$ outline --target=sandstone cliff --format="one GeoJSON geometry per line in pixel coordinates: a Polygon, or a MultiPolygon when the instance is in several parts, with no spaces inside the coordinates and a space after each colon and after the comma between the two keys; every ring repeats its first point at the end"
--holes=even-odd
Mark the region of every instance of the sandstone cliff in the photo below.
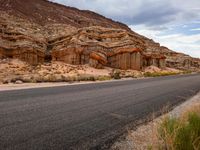
{"type": "Polygon", "coordinates": [[[128,69],[141,70],[145,67],[153,65],[162,68],[166,66],[182,69],[187,69],[193,67],[194,69],[200,67],[200,61],[184,54],[176,53],[164,47],[161,47],[160,44],[153,41],[132,31],[125,25],[102,16],[90,11],[83,11],[75,8],[67,7],[44,0],[0,0],[0,58],[18,58],[34,65],[53,60],[62,61],[69,64],[78,65],[90,64],[90,66],[97,68],[102,68],[105,66],[122,69],[128,69]]]}

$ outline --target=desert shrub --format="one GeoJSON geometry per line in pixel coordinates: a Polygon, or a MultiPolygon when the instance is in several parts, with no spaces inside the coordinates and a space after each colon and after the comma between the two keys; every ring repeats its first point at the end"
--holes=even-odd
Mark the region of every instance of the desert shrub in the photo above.
{"type": "Polygon", "coordinates": [[[3,78],[1,82],[4,84],[7,84],[11,82],[11,79],[7,78],[4,79],[3,78]]]}
{"type": "Polygon", "coordinates": [[[172,118],[168,117],[163,120],[158,129],[159,137],[159,139],[163,141],[163,149],[172,150],[199,150],[200,148],[200,114],[196,112],[189,112],[185,119],[177,118],[172,118]]]}
{"type": "Polygon", "coordinates": [[[98,75],[97,80],[102,81],[111,80],[111,77],[109,76],[99,76],[98,75]]]}
{"type": "Polygon", "coordinates": [[[16,81],[22,79],[18,76],[14,76],[16,77],[12,77],[10,81],[10,82],[15,83],[16,81]]]}
{"type": "Polygon", "coordinates": [[[177,75],[181,73],[173,72],[152,72],[154,73],[150,72],[145,72],[144,75],[144,77],[157,77],[164,76],[177,75]]]}
{"type": "Polygon", "coordinates": [[[63,81],[66,82],[73,82],[78,80],[78,77],[76,76],[62,76],[63,81]]]}
{"type": "MultiPolygon", "coordinates": [[[[11,83],[15,83],[17,81],[22,81],[24,83],[32,83],[33,81],[32,77],[27,75],[23,75],[25,76],[13,76],[10,80],[11,83]]],[[[37,80],[43,81],[42,80],[42,79],[41,78],[37,78],[37,80]],[[40,79],[41,79],[41,80],[40,80],[40,79]]]]}
{"type": "Polygon", "coordinates": [[[21,80],[22,81],[25,83],[32,83],[33,79],[32,80],[31,76],[28,76],[26,75],[22,77],[21,80]]]}
{"type": "Polygon", "coordinates": [[[31,82],[34,83],[39,83],[43,82],[43,77],[39,75],[35,75],[31,77],[31,82]]]}
{"type": "Polygon", "coordinates": [[[193,72],[189,70],[185,70],[187,71],[183,71],[182,74],[191,74],[193,72]]]}
{"type": "Polygon", "coordinates": [[[111,77],[114,79],[121,79],[121,74],[120,70],[113,70],[111,74],[111,77]]]}
{"type": "Polygon", "coordinates": [[[79,74],[81,75],[77,76],[77,80],[75,81],[95,81],[96,80],[94,76],[93,75],[83,74],[79,74]]]}

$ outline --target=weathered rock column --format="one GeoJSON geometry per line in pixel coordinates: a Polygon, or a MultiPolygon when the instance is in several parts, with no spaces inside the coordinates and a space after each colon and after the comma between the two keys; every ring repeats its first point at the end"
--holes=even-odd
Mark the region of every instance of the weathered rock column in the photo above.
{"type": "Polygon", "coordinates": [[[164,68],[166,67],[166,63],[165,59],[160,59],[159,62],[159,67],[163,69],[164,68]]]}
{"type": "Polygon", "coordinates": [[[4,55],[3,56],[3,51],[4,50],[0,49],[0,59],[2,59],[4,55]]]}
{"type": "Polygon", "coordinates": [[[130,65],[130,69],[137,70],[141,70],[141,65],[143,60],[142,60],[140,52],[135,52],[137,53],[132,53],[131,56],[130,61],[131,59],[130,65]]]}

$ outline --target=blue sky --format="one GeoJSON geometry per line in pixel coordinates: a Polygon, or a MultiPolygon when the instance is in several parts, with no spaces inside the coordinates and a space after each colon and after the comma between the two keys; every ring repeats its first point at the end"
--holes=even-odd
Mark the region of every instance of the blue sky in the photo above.
{"type": "Polygon", "coordinates": [[[105,16],[124,23],[128,25],[132,30],[152,39],[157,42],[161,43],[161,45],[169,47],[170,49],[188,54],[194,57],[200,57],[200,0],[50,0],[52,1],[66,5],[76,7],[80,9],[89,10],[94,11],[101,14],[105,16]]]}

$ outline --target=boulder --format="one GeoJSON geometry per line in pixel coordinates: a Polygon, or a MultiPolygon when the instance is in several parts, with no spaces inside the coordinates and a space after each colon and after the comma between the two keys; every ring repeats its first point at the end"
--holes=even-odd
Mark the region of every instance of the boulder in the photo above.
{"type": "Polygon", "coordinates": [[[19,80],[15,81],[15,84],[23,84],[23,81],[19,80]]]}

